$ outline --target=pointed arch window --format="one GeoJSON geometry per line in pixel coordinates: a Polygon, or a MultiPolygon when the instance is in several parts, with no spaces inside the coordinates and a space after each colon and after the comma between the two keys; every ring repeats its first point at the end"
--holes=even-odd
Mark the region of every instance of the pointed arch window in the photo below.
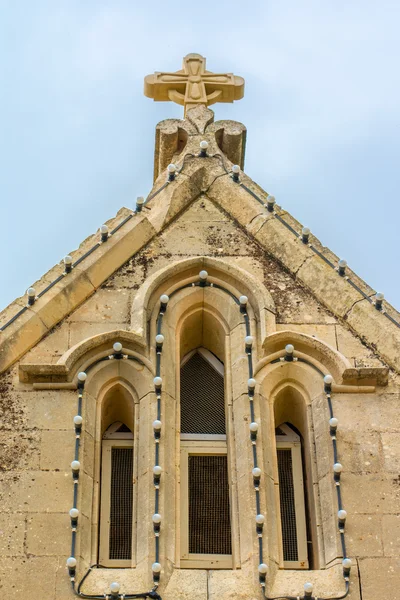
{"type": "Polygon", "coordinates": [[[279,486],[279,498],[282,544],[284,567],[290,569],[308,569],[307,527],[302,455],[301,437],[292,425],[284,423],[275,429],[279,486]]]}
{"type": "Polygon", "coordinates": [[[99,557],[99,564],[110,567],[130,567],[132,558],[133,497],[133,434],[127,425],[121,422],[114,422],[104,433],[102,441],[101,474],[100,530],[99,557]]]}
{"type": "Polygon", "coordinates": [[[187,355],[181,363],[180,378],[181,452],[181,566],[191,568],[232,568],[232,543],[226,435],[224,376],[224,366],[212,353],[203,348],[198,348],[187,355]]]}

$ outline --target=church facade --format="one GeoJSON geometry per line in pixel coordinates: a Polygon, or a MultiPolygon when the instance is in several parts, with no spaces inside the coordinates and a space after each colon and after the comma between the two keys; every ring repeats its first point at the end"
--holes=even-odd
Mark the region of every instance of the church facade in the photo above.
{"type": "Polygon", "coordinates": [[[0,402],[1,420],[0,495],[0,590],[14,598],[68,600],[74,598],[193,598],[200,600],[295,598],[371,600],[400,600],[400,314],[243,172],[246,130],[242,123],[215,120],[209,104],[241,99],[245,82],[232,74],[211,74],[200,55],[188,55],[177,74],[157,73],[145,79],[145,94],[157,100],[173,100],[185,106],[185,119],[162,121],[156,128],[154,186],[147,199],[138,198],[135,212],[122,210],[30,290],[0,314],[0,402]]]}

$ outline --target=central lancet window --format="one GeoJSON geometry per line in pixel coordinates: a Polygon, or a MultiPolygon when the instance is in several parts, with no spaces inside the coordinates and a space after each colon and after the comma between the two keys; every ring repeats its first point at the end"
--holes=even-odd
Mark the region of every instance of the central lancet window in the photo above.
{"type": "Polygon", "coordinates": [[[181,363],[180,378],[180,407],[181,455],[181,566],[191,568],[232,568],[232,543],[230,502],[226,434],[224,367],[215,355],[203,348],[198,348],[185,356],[181,363]]]}

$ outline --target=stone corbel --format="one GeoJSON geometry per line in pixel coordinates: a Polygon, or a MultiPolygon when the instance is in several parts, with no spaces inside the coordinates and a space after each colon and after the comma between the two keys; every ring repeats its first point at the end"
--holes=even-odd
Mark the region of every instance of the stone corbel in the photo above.
{"type": "Polygon", "coordinates": [[[160,122],[156,128],[154,167],[154,181],[167,168],[168,164],[179,161],[183,157],[189,138],[198,136],[200,142],[202,136],[214,138],[218,148],[232,163],[237,164],[243,169],[244,163],[246,136],[246,129],[244,125],[235,121],[226,120],[214,123],[214,112],[203,105],[188,110],[185,120],[169,119],[160,122]]]}
{"type": "Polygon", "coordinates": [[[246,128],[242,123],[230,120],[222,120],[211,124],[207,130],[208,133],[213,132],[217,143],[221,151],[233,164],[238,164],[243,171],[244,166],[246,138],[247,132],[246,128]]]}

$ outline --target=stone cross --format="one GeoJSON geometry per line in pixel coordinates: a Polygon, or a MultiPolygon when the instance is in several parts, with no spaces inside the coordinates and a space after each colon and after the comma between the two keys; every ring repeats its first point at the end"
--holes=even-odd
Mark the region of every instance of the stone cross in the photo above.
{"type": "Polygon", "coordinates": [[[173,101],[185,107],[185,114],[189,109],[199,105],[210,105],[217,102],[230,102],[241,99],[244,94],[244,79],[230,73],[216,74],[206,70],[206,59],[198,54],[188,54],[183,60],[183,69],[174,73],[159,72],[146,76],[144,82],[144,94],[156,101],[173,101]]]}

